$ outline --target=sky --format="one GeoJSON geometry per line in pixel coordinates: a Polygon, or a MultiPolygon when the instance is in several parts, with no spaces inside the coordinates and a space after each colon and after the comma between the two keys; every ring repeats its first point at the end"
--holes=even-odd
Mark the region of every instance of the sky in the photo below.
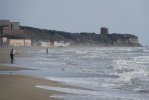
{"type": "Polygon", "coordinates": [[[132,34],[138,36],[139,40],[140,43],[145,46],[148,45],[149,47],[149,39],[148,41],[149,35],[149,0],[0,0],[0,19],[7,19],[13,22],[20,22],[20,24],[24,26],[29,26],[44,29],[49,29],[61,31],[72,32],[94,32],[98,34],[100,33],[100,29],[101,27],[105,27],[109,28],[109,33],[117,33],[126,34],[124,33],[132,34]]]}

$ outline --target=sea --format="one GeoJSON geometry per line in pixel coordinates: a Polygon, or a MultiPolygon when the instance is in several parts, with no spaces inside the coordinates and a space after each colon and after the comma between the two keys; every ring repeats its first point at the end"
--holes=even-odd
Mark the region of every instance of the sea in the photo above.
{"type": "Polygon", "coordinates": [[[85,47],[81,46],[77,47],[65,47],[49,48],[47,55],[46,48],[42,48],[34,49],[28,48],[24,51],[24,55],[30,55],[28,56],[15,56],[15,63],[12,65],[17,66],[25,67],[29,68],[37,70],[18,71],[12,73],[26,75],[38,77],[43,78],[49,80],[56,81],[62,84],[73,86],[80,87],[75,89],[58,87],[44,86],[40,84],[34,87],[43,89],[63,92],[67,94],[57,94],[50,96],[52,97],[65,100],[149,100],[149,48],[145,47],[85,47]]]}

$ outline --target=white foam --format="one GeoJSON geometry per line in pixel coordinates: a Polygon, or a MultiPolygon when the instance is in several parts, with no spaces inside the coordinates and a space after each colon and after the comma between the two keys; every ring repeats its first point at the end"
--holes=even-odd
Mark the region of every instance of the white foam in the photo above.
{"type": "Polygon", "coordinates": [[[116,88],[127,88],[129,89],[134,88],[134,89],[136,88],[143,89],[143,87],[144,87],[146,83],[145,84],[146,79],[148,81],[149,79],[147,78],[149,75],[149,66],[148,68],[149,60],[149,56],[139,56],[135,57],[131,57],[130,59],[123,59],[115,60],[113,61],[113,65],[112,65],[116,75],[121,76],[118,79],[114,80],[114,82],[113,87],[116,88]]]}
{"type": "Polygon", "coordinates": [[[137,64],[141,63],[139,64],[149,64],[149,56],[140,56],[136,57],[133,59],[135,63],[136,62],[137,64]]]}
{"type": "Polygon", "coordinates": [[[95,96],[82,95],[78,95],[64,94],[61,94],[57,95],[53,95],[49,97],[51,97],[64,100],[115,100],[115,99],[103,97],[101,96],[100,98],[95,96]]]}
{"type": "Polygon", "coordinates": [[[145,71],[147,70],[141,69],[140,70],[136,70],[132,72],[129,72],[121,74],[120,78],[119,78],[122,82],[122,80],[126,82],[130,82],[135,79],[142,79],[144,77],[148,76],[148,72],[145,71]]]}
{"type": "Polygon", "coordinates": [[[124,60],[120,60],[122,59],[118,60],[114,60],[113,62],[113,65],[114,69],[119,70],[121,70],[133,68],[134,64],[135,65],[132,61],[128,60],[130,61],[124,60]],[[130,68],[130,66],[131,66],[131,67],[130,68]]]}
{"type": "Polygon", "coordinates": [[[143,51],[148,53],[149,51],[149,49],[144,49],[143,51]]]}
{"type": "Polygon", "coordinates": [[[94,78],[84,78],[86,77],[82,78],[84,77],[80,78],[65,78],[51,77],[47,77],[46,79],[59,82],[61,83],[68,84],[73,86],[77,86],[84,87],[86,88],[90,86],[91,87],[92,86],[97,87],[95,86],[99,86],[99,83],[98,83],[94,81],[95,79],[96,78],[92,79],[94,78]]]}
{"type": "Polygon", "coordinates": [[[57,91],[62,92],[69,93],[77,95],[91,96],[95,96],[100,98],[102,96],[103,98],[103,96],[107,98],[114,98],[121,99],[126,100],[124,99],[128,100],[126,99],[137,100],[148,100],[149,96],[147,96],[139,94],[132,93],[130,94],[126,92],[122,91],[121,92],[119,91],[113,91],[115,90],[111,91],[101,91],[103,90],[99,91],[89,90],[76,89],[66,88],[56,87],[44,86],[38,85],[35,87],[40,88],[42,88],[43,89],[57,91]]]}

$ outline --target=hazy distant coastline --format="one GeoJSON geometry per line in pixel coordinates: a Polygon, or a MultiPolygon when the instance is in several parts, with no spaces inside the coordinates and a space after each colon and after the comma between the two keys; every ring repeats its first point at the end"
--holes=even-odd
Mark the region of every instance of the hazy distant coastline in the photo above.
{"type": "Polygon", "coordinates": [[[79,32],[81,33],[73,33],[61,31],[52,30],[35,28],[26,26],[20,26],[20,22],[12,22],[9,20],[0,20],[0,29],[1,37],[0,44],[4,45],[23,46],[36,46],[34,45],[41,46],[51,47],[63,46],[71,46],[75,45],[77,46],[81,45],[86,46],[122,46],[137,47],[142,45],[138,42],[138,37],[134,35],[130,34],[110,33],[108,28],[106,27],[101,27],[100,31],[99,29],[99,34],[95,33],[79,32]]]}
{"type": "Polygon", "coordinates": [[[25,33],[29,39],[30,38],[33,41],[37,42],[38,41],[52,41],[50,42],[57,41],[63,41],[70,42],[72,46],[73,45],[87,45],[87,46],[91,45],[108,46],[130,46],[134,47],[141,46],[141,45],[138,41],[138,37],[134,35],[130,34],[121,34],[115,33],[109,34],[108,29],[103,27],[101,30],[100,34],[92,33],[83,32],[79,33],[73,33],[61,31],[52,30],[42,29],[30,27],[25,26],[21,26],[21,28],[25,30],[25,33]]]}

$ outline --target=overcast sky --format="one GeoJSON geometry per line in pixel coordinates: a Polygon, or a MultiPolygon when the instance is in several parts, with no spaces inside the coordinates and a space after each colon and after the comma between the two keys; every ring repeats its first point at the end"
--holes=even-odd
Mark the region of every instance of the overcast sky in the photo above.
{"type": "Polygon", "coordinates": [[[15,21],[20,22],[21,25],[36,27],[38,28],[51,29],[62,31],[73,32],[91,32],[100,33],[100,27],[105,27],[109,28],[109,32],[112,33],[128,33],[136,35],[139,37],[139,41],[144,45],[149,45],[149,0],[0,0],[0,19],[8,19],[11,21],[15,21]]]}

